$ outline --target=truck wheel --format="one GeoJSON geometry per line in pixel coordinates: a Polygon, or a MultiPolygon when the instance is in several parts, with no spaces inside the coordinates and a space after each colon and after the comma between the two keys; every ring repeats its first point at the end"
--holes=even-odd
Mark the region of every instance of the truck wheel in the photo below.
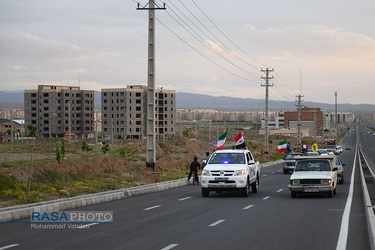
{"type": "Polygon", "coordinates": [[[241,190],[242,196],[244,197],[248,197],[250,190],[249,180],[247,180],[247,182],[246,187],[241,190]]]}
{"type": "Polygon", "coordinates": [[[339,183],[339,184],[343,184],[344,182],[344,175],[342,173],[342,178],[339,183]]]}
{"type": "Polygon", "coordinates": [[[204,197],[208,197],[209,195],[209,191],[203,188],[202,189],[202,196],[204,197]]]}
{"type": "Polygon", "coordinates": [[[251,185],[253,194],[254,193],[257,193],[259,185],[259,177],[257,174],[257,177],[255,181],[255,183],[254,181],[251,185]]]}
{"type": "Polygon", "coordinates": [[[333,191],[331,190],[330,192],[329,190],[327,194],[329,198],[332,198],[333,196],[333,191]]]}

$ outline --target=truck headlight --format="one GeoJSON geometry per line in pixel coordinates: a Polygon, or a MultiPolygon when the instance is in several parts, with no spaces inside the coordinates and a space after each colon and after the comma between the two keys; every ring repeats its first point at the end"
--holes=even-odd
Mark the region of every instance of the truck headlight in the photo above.
{"type": "Polygon", "coordinates": [[[299,185],[300,183],[300,181],[299,180],[295,180],[291,179],[290,181],[290,185],[299,185]]]}
{"type": "Polygon", "coordinates": [[[245,170],[236,170],[234,174],[234,176],[238,176],[243,175],[245,174],[245,170]]]}
{"type": "Polygon", "coordinates": [[[206,176],[210,176],[210,174],[209,170],[205,170],[203,169],[202,175],[206,176]]]}

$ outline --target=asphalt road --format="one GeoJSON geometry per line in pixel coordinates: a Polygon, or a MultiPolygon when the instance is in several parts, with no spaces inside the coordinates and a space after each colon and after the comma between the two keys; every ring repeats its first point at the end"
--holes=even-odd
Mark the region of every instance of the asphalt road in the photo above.
{"type": "MultiPolygon", "coordinates": [[[[339,156],[345,164],[345,183],[338,186],[337,193],[333,198],[314,196],[292,199],[288,187],[290,175],[283,175],[281,165],[262,169],[258,193],[252,193],[247,197],[232,193],[210,193],[210,197],[205,198],[201,196],[200,187],[191,185],[185,187],[77,209],[75,211],[113,211],[115,222],[104,224],[92,224],[86,229],[36,229],[32,227],[28,220],[18,221],[19,223],[0,223],[0,249],[44,249],[263,249],[305,249],[370,249],[368,234],[359,176],[359,168],[355,161],[356,131],[351,131],[341,145],[351,145],[352,150],[346,150],[339,156]]],[[[375,147],[375,141],[365,141],[375,147]]]]}

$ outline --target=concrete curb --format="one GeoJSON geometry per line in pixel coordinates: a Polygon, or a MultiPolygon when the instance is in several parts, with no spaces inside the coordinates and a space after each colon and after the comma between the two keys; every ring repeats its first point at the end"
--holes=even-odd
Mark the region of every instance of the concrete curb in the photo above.
{"type": "MultiPolygon", "coordinates": [[[[92,194],[56,200],[47,201],[36,203],[4,208],[0,208],[0,222],[6,222],[30,217],[32,212],[48,213],[62,211],[76,208],[83,207],[106,202],[143,195],[145,194],[163,191],[188,185],[186,177],[182,179],[174,180],[151,184],[128,188],[92,194]]],[[[282,160],[261,164],[261,168],[272,166],[281,163],[282,160]]]]}

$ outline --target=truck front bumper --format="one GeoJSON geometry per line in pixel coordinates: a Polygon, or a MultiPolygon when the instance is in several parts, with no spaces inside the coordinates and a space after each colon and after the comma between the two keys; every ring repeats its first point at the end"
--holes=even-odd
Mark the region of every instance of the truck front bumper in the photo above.
{"type": "Polygon", "coordinates": [[[237,191],[246,187],[246,178],[243,176],[223,178],[219,177],[212,177],[202,176],[201,179],[201,187],[204,188],[208,189],[208,191],[237,191]]]}
{"type": "Polygon", "coordinates": [[[289,187],[290,191],[295,192],[311,193],[328,192],[333,190],[333,186],[329,185],[289,185],[289,187]]]}

